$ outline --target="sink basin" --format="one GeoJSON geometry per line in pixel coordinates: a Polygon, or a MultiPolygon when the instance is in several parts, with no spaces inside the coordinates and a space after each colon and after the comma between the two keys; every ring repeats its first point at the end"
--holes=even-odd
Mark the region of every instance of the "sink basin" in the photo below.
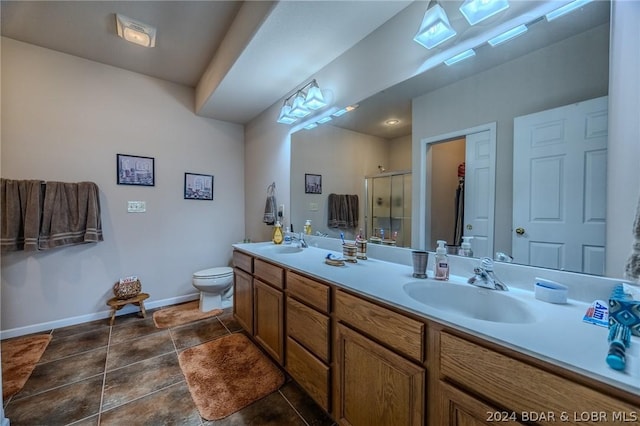
{"type": "Polygon", "coordinates": [[[484,289],[473,286],[433,281],[414,281],[404,285],[403,289],[410,297],[419,302],[433,308],[469,318],[487,321],[505,323],[531,323],[538,320],[531,309],[523,302],[510,296],[506,292],[484,289]]]}
{"type": "Polygon", "coordinates": [[[294,245],[269,245],[265,247],[264,246],[263,250],[276,254],[282,254],[297,253],[302,252],[303,249],[294,245]]]}

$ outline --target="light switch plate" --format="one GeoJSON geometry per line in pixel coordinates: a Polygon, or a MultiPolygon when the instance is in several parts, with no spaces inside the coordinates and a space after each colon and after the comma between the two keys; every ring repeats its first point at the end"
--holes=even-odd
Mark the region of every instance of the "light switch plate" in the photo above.
{"type": "Polygon", "coordinates": [[[131,213],[141,213],[146,212],[146,202],[144,201],[128,201],[127,211],[131,213]]]}
{"type": "Polygon", "coordinates": [[[318,209],[318,204],[316,203],[309,203],[309,210],[312,211],[317,211],[318,209]]]}

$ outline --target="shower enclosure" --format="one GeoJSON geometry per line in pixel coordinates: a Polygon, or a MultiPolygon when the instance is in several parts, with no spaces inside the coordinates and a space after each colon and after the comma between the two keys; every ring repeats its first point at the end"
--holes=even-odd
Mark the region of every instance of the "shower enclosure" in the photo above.
{"type": "Polygon", "coordinates": [[[370,242],[379,242],[383,244],[395,245],[399,247],[411,247],[411,206],[412,176],[410,171],[400,171],[396,172],[388,172],[372,176],[365,177],[365,197],[366,201],[364,233],[370,242]],[[374,237],[380,237],[380,241],[374,237]]]}

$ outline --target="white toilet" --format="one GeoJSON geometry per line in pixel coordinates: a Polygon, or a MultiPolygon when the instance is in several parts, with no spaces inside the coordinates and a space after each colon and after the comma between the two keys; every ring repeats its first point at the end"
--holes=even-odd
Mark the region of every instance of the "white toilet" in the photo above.
{"type": "Polygon", "coordinates": [[[193,286],[200,291],[200,300],[199,307],[201,311],[206,312],[215,309],[222,309],[233,306],[233,269],[230,267],[216,267],[209,269],[198,271],[193,274],[193,286]]]}

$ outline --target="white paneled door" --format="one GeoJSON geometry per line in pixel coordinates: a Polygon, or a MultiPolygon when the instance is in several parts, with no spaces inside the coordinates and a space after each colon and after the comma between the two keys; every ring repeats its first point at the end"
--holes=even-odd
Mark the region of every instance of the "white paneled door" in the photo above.
{"type": "Polygon", "coordinates": [[[495,147],[492,142],[490,130],[466,135],[466,146],[465,161],[466,165],[465,178],[464,224],[463,234],[467,236],[474,236],[471,242],[473,251],[475,257],[492,256],[493,249],[495,194],[495,178],[494,165],[495,147]]]}
{"type": "Polygon", "coordinates": [[[512,238],[514,262],[536,266],[602,275],[604,271],[605,257],[606,167],[608,119],[608,103],[607,96],[515,118],[514,123],[513,202],[513,231],[512,238]]]}

